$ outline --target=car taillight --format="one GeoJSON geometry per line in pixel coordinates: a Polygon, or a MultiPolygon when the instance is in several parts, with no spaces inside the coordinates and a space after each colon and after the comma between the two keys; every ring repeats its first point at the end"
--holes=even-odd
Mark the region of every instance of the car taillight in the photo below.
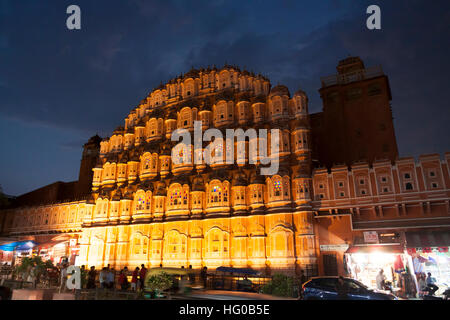
{"type": "Polygon", "coordinates": [[[302,285],[302,294],[305,290],[306,283],[307,285],[311,280],[310,280],[306,282],[302,285]]]}

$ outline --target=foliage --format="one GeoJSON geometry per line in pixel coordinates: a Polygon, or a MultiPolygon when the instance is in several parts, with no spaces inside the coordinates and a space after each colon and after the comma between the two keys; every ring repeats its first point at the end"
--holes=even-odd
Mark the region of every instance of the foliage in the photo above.
{"type": "Polygon", "coordinates": [[[28,274],[29,270],[34,267],[34,275],[38,278],[43,275],[47,275],[47,270],[48,268],[52,268],[53,266],[52,261],[48,260],[44,262],[39,256],[37,256],[30,258],[26,257],[22,259],[21,264],[16,266],[14,270],[16,274],[28,274]]]}
{"type": "Polygon", "coordinates": [[[168,289],[172,287],[173,283],[173,281],[172,277],[168,274],[164,272],[155,275],[153,275],[148,279],[147,283],[147,287],[149,290],[156,291],[163,291],[168,289]]]}
{"type": "Polygon", "coordinates": [[[289,297],[293,295],[293,282],[294,284],[293,278],[282,274],[275,274],[270,282],[269,282],[262,288],[262,292],[268,294],[285,297],[289,297]]]}

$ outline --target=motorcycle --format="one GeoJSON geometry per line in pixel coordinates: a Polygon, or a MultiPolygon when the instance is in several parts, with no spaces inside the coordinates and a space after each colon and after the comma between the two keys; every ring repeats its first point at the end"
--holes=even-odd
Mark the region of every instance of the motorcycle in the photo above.
{"type": "Polygon", "coordinates": [[[423,300],[450,300],[450,289],[449,287],[443,292],[442,297],[436,296],[434,294],[431,294],[432,289],[427,287],[424,291],[425,294],[422,297],[423,300]]]}

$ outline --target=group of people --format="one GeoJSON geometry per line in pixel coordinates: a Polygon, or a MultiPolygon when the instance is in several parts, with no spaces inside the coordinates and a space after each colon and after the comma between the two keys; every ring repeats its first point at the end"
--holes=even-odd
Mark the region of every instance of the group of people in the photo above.
{"type": "MultiPolygon", "coordinates": [[[[100,288],[105,289],[115,289],[117,284],[119,284],[121,290],[128,290],[130,284],[128,280],[128,276],[129,272],[127,267],[125,267],[119,272],[119,276],[116,284],[116,270],[108,265],[107,267],[103,267],[101,271],[99,272],[98,277],[100,288]]],[[[97,288],[97,271],[93,265],[87,273],[84,264],[81,268],[81,282],[82,288],[86,287],[86,289],[93,289],[97,288]]],[[[140,290],[144,289],[145,277],[147,273],[147,269],[143,263],[140,268],[137,266],[131,275],[131,290],[135,291],[139,289],[140,290]]]]}
{"type": "Polygon", "coordinates": [[[434,293],[440,288],[434,283],[436,283],[436,279],[432,276],[430,272],[429,271],[426,277],[425,273],[420,273],[415,276],[417,276],[418,284],[419,289],[422,295],[426,293],[430,295],[434,295],[434,293]]]}

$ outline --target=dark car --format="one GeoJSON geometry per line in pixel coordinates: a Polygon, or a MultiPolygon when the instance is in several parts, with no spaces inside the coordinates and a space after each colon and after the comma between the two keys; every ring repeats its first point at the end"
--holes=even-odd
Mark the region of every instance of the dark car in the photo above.
{"type": "MultiPolygon", "coordinates": [[[[303,284],[302,289],[302,296],[304,300],[339,300],[336,288],[339,277],[317,277],[310,280],[303,284]]],[[[359,281],[349,278],[344,278],[344,285],[346,288],[347,296],[349,300],[395,300],[397,299],[394,295],[373,291],[359,281]]]]}

